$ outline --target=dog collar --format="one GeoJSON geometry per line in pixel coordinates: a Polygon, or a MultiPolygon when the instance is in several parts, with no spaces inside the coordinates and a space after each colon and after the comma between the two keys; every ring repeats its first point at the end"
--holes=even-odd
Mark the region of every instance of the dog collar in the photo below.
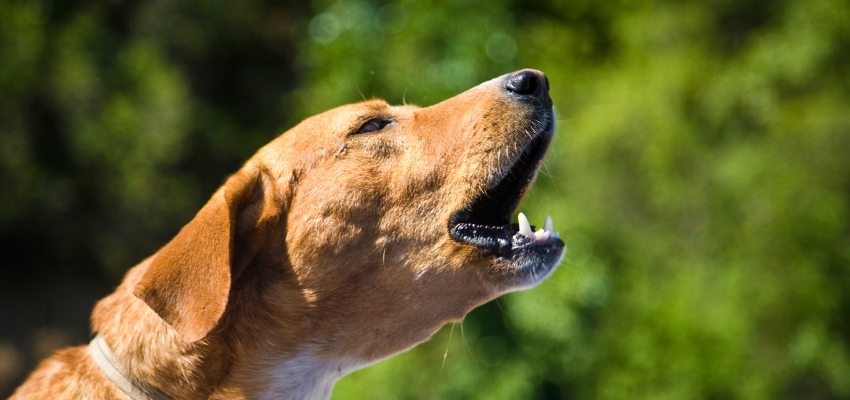
{"type": "Polygon", "coordinates": [[[173,400],[171,397],[155,388],[144,389],[132,381],[116,361],[111,350],[102,337],[96,335],[89,345],[89,352],[96,364],[113,383],[130,397],[134,400],[173,400]]]}

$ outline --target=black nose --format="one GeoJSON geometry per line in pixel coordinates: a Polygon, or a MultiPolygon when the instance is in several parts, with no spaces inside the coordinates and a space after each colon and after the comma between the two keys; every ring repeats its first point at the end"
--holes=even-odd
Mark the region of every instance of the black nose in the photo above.
{"type": "Polygon", "coordinates": [[[538,96],[544,94],[548,94],[549,87],[548,78],[541,71],[530,69],[524,69],[511,74],[507,79],[505,86],[506,89],[519,95],[532,96],[538,96]]]}

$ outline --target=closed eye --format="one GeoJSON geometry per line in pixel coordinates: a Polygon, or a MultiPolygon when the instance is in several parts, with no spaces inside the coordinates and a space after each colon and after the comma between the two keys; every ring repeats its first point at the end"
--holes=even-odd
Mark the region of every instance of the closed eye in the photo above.
{"type": "Polygon", "coordinates": [[[388,125],[393,122],[391,119],[380,118],[376,118],[368,121],[359,127],[355,134],[360,134],[364,133],[377,132],[382,130],[388,125]]]}

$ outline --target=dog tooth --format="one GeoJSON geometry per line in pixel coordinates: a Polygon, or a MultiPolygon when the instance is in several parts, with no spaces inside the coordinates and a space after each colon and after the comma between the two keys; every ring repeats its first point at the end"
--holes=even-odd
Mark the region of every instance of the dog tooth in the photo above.
{"type": "Polygon", "coordinates": [[[553,232],[553,222],[550,216],[547,215],[547,216],[544,223],[544,230],[549,232],[553,232]]]}
{"type": "Polygon", "coordinates": [[[534,238],[538,240],[545,240],[550,238],[551,237],[551,233],[546,231],[543,229],[539,229],[538,231],[534,233],[534,238]]]}
{"type": "Polygon", "coordinates": [[[518,215],[519,229],[519,233],[527,237],[529,237],[533,234],[529,222],[527,218],[521,211],[518,215]]]}

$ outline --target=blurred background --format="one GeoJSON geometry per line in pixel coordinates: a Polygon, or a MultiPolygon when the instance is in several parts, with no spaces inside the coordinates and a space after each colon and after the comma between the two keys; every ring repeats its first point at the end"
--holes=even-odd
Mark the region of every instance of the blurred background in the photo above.
{"type": "Polygon", "coordinates": [[[551,214],[570,252],[553,276],[534,290],[510,294],[473,311],[462,324],[448,325],[422,346],[341,379],[333,394],[340,399],[850,399],[850,7],[846,0],[624,0],[284,1],[150,0],[146,1],[0,0],[0,397],[8,396],[40,359],[58,347],[86,343],[91,306],[119,283],[125,271],[162,246],[187,222],[223,181],[261,146],[306,117],[333,107],[373,97],[428,106],[501,74],[530,66],[548,74],[559,123],[553,149],[533,189],[520,208],[535,222],[551,214]]]}

